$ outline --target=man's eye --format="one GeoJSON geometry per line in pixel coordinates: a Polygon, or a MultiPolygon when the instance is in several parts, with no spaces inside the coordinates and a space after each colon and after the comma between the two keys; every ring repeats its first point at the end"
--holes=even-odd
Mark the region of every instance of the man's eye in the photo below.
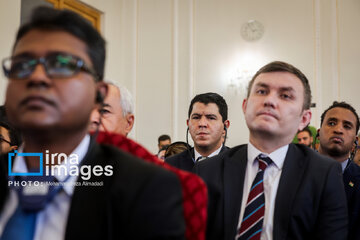
{"type": "Polygon", "coordinates": [[[344,128],[350,130],[348,129],[352,129],[353,128],[349,125],[344,125],[344,128]]]}
{"type": "Polygon", "coordinates": [[[192,119],[199,119],[199,116],[192,116],[192,119]]]}
{"type": "Polygon", "coordinates": [[[283,99],[291,99],[291,96],[288,94],[282,94],[279,96],[283,99]]]}
{"type": "Polygon", "coordinates": [[[255,92],[258,94],[263,95],[267,92],[263,89],[260,89],[255,92]]]}
{"type": "Polygon", "coordinates": [[[99,109],[99,113],[101,114],[105,114],[110,113],[110,111],[106,109],[99,109]]]}
{"type": "Polygon", "coordinates": [[[337,124],[334,122],[329,122],[328,125],[331,126],[335,126],[337,124]]]}

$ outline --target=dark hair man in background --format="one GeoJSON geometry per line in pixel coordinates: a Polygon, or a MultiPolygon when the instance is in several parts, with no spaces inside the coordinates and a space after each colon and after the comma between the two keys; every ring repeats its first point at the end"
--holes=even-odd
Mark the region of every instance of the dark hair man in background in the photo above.
{"type": "Polygon", "coordinates": [[[300,144],[302,144],[311,148],[312,148],[313,138],[311,130],[307,127],[305,127],[305,128],[297,133],[297,137],[299,145],[300,144]]]}
{"type": "MultiPolygon", "coordinates": [[[[24,141],[10,167],[13,173],[24,173],[39,172],[40,162],[38,157],[25,156],[19,153],[53,153],[78,156],[78,162],[72,163],[70,168],[83,169],[74,175],[55,174],[52,181],[60,183],[59,187],[49,186],[44,182],[41,188],[35,186],[29,190],[29,184],[19,186],[9,185],[8,175],[7,156],[3,155],[4,161],[0,161],[0,207],[1,239],[114,239],[183,239],[185,230],[183,215],[181,187],[177,177],[172,173],[145,162],[108,145],[99,145],[88,134],[88,130],[90,115],[96,103],[101,103],[107,88],[103,81],[105,58],[105,41],[97,31],[85,20],[73,12],[42,7],[34,11],[31,20],[20,28],[17,34],[11,57],[3,61],[4,74],[9,78],[5,105],[9,121],[22,132],[24,141]],[[100,183],[99,187],[88,183],[100,183]],[[91,170],[86,173],[85,168],[91,170]]],[[[30,177],[17,176],[14,180],[30,183],[30,177]]],[[[55,161],[50,167],[60,165],[69,171],[67,163],[55,161]]]]}
{"type": "Polygon", "coordinates": [[[321,126],[319,130],[319,136],[320,140],[319,153],[330,157],[341,163],[342,167],[344,185],[347,199],[349,216],[349,235],[348,239],[354,240],[360,238],[360,167],[350,160],[350,154],[357,139],[357,133],[359,129],[359,117],[354,108],[349,104],[345,102],[339,102],[335,101],[330,107],[325,110],[321,116],[321,126]]]}
{"type": "Polygon", "coordinates": [[[194,147],[189,150],[168,158],[165,161],[173,166],[183,170],[191,171],[196,161],[201,161],[206,158],[214,156],[227,149],[228,149],[224,144],[226,136],[227,130],[229,127],[230,123],[228,119],[228,108],[225,99],[217,93],[213,93],[207,93],[196,95],[191,101],[188,113],[187,126],[194,143],[194,147]]]}
{"type": "Polygon", "coordinates": [[[158,138],[158,145],[159,151],[165,147],[171,144],[171,139],[169,135],[163,134],[164,135],[160,135],[158,138]]]}
{"type": "Polygon", "coordinates": [[[248,144],[235,147],[213,158],[195,164],[195,171],[207,183],[209,195],[207,232],[207,240],[232,239],[328,239],[336,240],[345,239],[347,235],[347,213],[345,192],[341,177],[341,169],[340,164],[333,160],[323,156],[302,145],[291,143],[298,130],[302,129],[310,123],[311,115],[310,107],[311,99],[311,93],[309,83],[304,74],[292,65],[277,61],[268,64],[261,68],[250,81],[247,96],[243,103],[243,110],[250,135],[248,144]]]}

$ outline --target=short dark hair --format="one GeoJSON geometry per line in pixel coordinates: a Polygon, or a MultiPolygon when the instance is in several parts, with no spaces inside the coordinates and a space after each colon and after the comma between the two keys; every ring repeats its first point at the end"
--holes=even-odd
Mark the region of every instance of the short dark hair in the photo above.
{"type": "Polygon", "coordinates": [[[16,40],[13,47],[14,50],[19,40],[28,32],[35,29],[49,31],[65,31],[85,42],[87,48],[87,52],[91,60],[94,69],[98,76],[98,80],[103,80],[104,76],[105,57],[106,53],[105,48],[105,41],[100,34],[91,24],[78,14],[68,10],[59,10],[42,6],[34,9],[31,16],[30,21],[21,26],[17,33],[16,40]]]}
{"type": "Polygon", "coordinates": [[[330,106],[322,113],[321,118],[321,122],[320,126],[322,126],[324,120],[327,112],[331,109],[336,108],[343,108],[351,111],[354,115],[356,119],[356,135],[358,132],[360,123],[358,114],[357,113],[355,109],[349,104],[343,101],[341,102],[334,101],[332,105],[330,106]]]}
{"type": "Polygon", "coordinates": [[[0,121],[0,127],[6,128],[9,134],[10,142],[11,147],[12,146],[20,146],[22,141],[21,136],[21,134],[13,127],[7,122],[5,121],[0,121]]]}
{"type": "Polygon", "coordinates": [[[258,76],[263,73],[276,72],[286,72],[291,73],[298,77],[301,81],[303,85],[304,89],[304,97],[303,110],[306,109],[310,109],[312,96],[311,95],[311,91],[308,79],[306,77],[301,71],[292,65],[285,62],[277,61],[273,61],[259,69],[253,77],[249,83],[248,87],[247,96],[248,97],[250,96],[250,92],[254,82],[257,77],[258,76]]]}
{"type": "Polygon", "coordinates": [[[191,102],[189,108],[188,114],[188,118],[190,118],[191,113],[193,109],[193,105],[198,102],[202,103],[206,105],[210,103],[215,103],[217,106],[219,110],[220,115],[222,116],[222,120],[223,122],[227,120],[228,118],[228,107],[226,102],[224,98],[218,94],[217,93],[209,92],[207,93],[199,94],[194,97],[191,102]]]}
{"type": "Polygon", "coordinates": [[[171,139],[169,135],[164,134],[160,136],[159,136],[158,140],[158,144],[160,144],[160,141],[170,140],[171,142],[171,139]]]}
{"type": "Polygon", "coordinates": [[[298,131],[298,133],[306,131],[304,132],[308,132],[310,137],[312,138],[312,136],[313,138],[312,133],[308,126],[307,126],[302,130],[298,131]]]}

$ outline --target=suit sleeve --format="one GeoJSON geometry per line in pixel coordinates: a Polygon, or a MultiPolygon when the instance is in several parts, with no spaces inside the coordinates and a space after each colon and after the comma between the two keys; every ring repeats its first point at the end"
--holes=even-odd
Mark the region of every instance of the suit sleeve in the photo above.
{"type": "Polygon", "coordinates": [[[340,164],[334,163],[331,167],[327,176],[327,179],[324,186],[323,193],[321,196],[321,205],[319,211],[319,215],[316,239],[338,240],[343,239],[347,239],[348,229],[348,218],[346,198],[342,177],[342,172],[340,164]]]}

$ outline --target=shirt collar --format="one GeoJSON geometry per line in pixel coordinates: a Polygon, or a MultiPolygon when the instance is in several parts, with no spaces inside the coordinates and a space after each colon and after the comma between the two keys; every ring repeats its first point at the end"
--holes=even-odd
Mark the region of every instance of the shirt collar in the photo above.
{"type": "MultiPolygon", "coordinates": [[[[211,154],[205,157],[209,158],[212,157],[220,153],[220,152],[222,148],[222,144],[218,149],[211,153],[211,154]]],[[[194,152],[195,160],[202,156],[201,154],[196,151],[195,146],[194,148],[194,152]]]]}
{"type": "MultiPolygon", "coordinates": [[[[78,157],[78,164],[73,164],[68,161],[66,162],[68,163],[63,162],[58,166],[66,166],[66,169],[68,169],[72,166],[80,166],[82,161],[84,158],[88,150],[90,143],[90,136],[87,134],[82,140],[80,143],[69,156],[72,154],[76,154],[78,157]]],[[[70,196],[72,196],[74,189],[75,183],[78,177],[79,176],[71,176],[67,179],[68,175],[65,175],[64,172],[60,172],[60,174],[56,174],[54,177],[60,182],[64,182],[66,179],[66,184],[63,185],[63,188],[66,193],[70,196]]],[[[28,171],[24,157],[17,154],[13,163],[13,167],[12,172],[27,173],[28,171]]],[[[17,152],[22,153],[24,149],[24,146],[22,145],[17,152]]],[[[45,168],[44,171],[45,173],[45,168]]]]}
{"type": "Polygon", "coordinates": [[[282,169],[284,162],[288,149],[289,145],[286,145],[281,147],[269,154],[264,153],[259,150],[249,142],[248,147],[248,160],[251,161],[251,165],[252,163],[253,165],[256,158],[259,154],[262,154],[268,156],[273,162],[278,169],[282,169]]]}
{"type": "Polygon", "coordinates": [[[343,173],[345,169],[346,168],[349,161],[349,159],[344,160],[346,161],[341,162],[342,170],[343,173]]]}

